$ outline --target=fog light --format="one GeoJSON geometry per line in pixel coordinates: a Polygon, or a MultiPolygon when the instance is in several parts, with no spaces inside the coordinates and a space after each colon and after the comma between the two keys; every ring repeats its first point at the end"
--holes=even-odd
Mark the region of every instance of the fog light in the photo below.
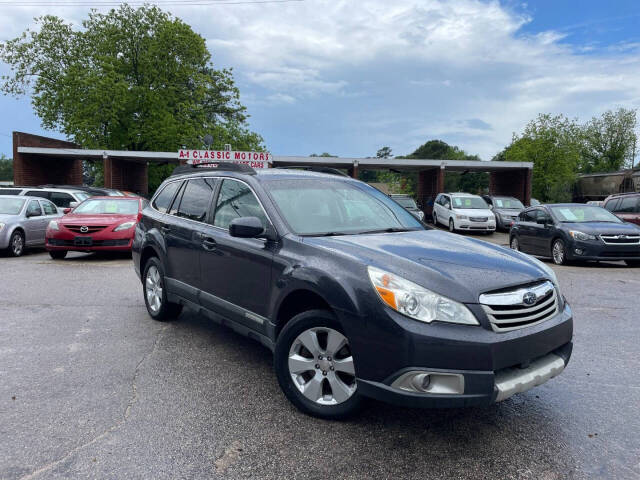
{"type": "Polygon", "coordinates": [[[411,383],[415,390],[420,391],[426,392],[431,382],[430,375],[428,374],[418,374],[412,377],[411,383]]]}
{"type": "Polygon", "coordinates": [[[443,394],[464,394],[464,376],[461,374],[438,372],[410,371],[403,374],[392,383],[391,387],[400,390],[416,393],[443,394]]]}
{"type": "Polygon", "coordinates": [[[583,250],[579,248],[577,248],[574,250],[576,254],[581,255],[583,254],[583,250]]]}

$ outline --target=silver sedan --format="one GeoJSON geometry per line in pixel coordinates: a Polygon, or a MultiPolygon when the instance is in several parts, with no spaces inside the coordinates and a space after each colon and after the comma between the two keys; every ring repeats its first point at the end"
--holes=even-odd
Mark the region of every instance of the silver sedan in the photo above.
{"type": "Polygon", "coordinates": [[[13,256],[21,256],[27,247],[40,247],[45,245],[45,233],[48,225],[51,220],[62,216],[53,203],[46,199],[11,195],[13,196],[0,196],[0,250],[7,249],[9,254],[13,256]]]}

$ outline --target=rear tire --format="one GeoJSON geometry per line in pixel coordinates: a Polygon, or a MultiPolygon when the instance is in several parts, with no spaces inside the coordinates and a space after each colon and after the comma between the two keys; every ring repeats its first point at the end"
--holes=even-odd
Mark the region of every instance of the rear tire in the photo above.
{"type": "Polygon", "coordinates": [[[520,251],[520,247],[518,238],[515,235],[511,237],[510,244],[510,248],[517,251],[520,251]]]}
{"type": "Polygon", "coordinates": [[[10,239],[8,249],[9,254],[14,257],[19,257],[23,255],[25,251],[25,236],[21,231],[17,230],[12,233],[10,239]]]}
{"type": "Polygon", "coordinates": [[[449,232],[454,233],[456,231],[455,226],[453,219],[449,219],[449,232]]]}
{"type": "Polygon", "coordinates": [[[292,404],[304,413],[324,419],[342,419],[355,413],[360,407],[362,400],[356,381],[353,354],[348,340],[336,318],[330,312],[323,310],[311,310],[297,315],[288,322],[278,337],[274,354],[274,365],[279,384],[284,394],[292,404]]]}
{"type": "Polygon", "coordinates": [[[625,263],[630,267],[640,267],[640,260],[625,260],[625,263]]]}
{"type": "Polygon", "coordinates": [[[433,219],[433,222],[436,227],[438,224],[437,215],[435,211],[434,211],[432,215],[433,219]]]}
{"type": "Polygon", "coordinates": [[[161,321],[168,321],[173,320],[178,317],[182,310],[182,305],[169,302],[166,293],[164,271],[161,261],[156,257],[152,257],[145,263],[143,278],[143,294],[147,310],[149,314],[154,320],[161,321]]]}
{"type": "Polygon", "coordinates": [[[66,251],[49,251],[49,254],[52,259],[56,260],[60,260],[65,258],[68,252],[66,251]]]}

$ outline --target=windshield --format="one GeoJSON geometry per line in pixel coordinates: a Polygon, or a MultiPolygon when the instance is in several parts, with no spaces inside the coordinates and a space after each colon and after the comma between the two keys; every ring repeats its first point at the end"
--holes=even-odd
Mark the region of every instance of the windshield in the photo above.
{"type": "Polygon", "coordinates": [[[482,198],[478,197],[473,197],[470,196],[466,197],[453,197],[453,208],[470,209],[488,209],[488,205],[486,203],[482,198]]]}
{"type": "Polygon", "coordinates": [[[391,198],[402,206],[402,207],[407,208],[417,208],[416,202],[411,198],[409,197],[393,197],[391,198]]]}
{"type": "Polygon", "coordinates": [[[524,209],[524,205],[517,199],[513,198],[494,198],[493,202],[496,208],[511,209],[524,209]]]}
{"type": "Polygon", "coordinates": [[[316,178],[312,179],[268,180],[268,190],[285,220],[297,235],[332,235],[390,231],[423,230],[422,226],[410,213],[373,187],[341,181],[335,181],[316,178]]]}
{"type": "Polygon", "coordinates": [[[4,198],[0,198],[0,214],[15,215],[20,213],[25,202],[26,201],[22,199],[4,198]]]}
{"type": "Polygon", "coordinates": [[[602,222],[623,223],[620,219],[608,211],[601,207],[585,205],[581,205],[579,206],[556,206],[550,207],[554,215],[562,222],[576,223],[597,222],[602,222]]]}
{"type": "Polygon", "coordinates": [[[137,214],[139,205],[138,200],[122,200],[100,199],[88,199],[74,209],[73,214],[116,214],[133,215],[137,214]]]}

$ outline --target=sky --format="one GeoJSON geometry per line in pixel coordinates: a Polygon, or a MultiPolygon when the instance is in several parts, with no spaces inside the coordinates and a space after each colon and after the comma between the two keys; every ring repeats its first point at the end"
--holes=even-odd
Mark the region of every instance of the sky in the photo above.
{"type": "MultiPolygon", "coordinates": [[[[182,19],[207,40],[215,68],[232,67],[243,104],[248,108],[251,129],[262,135],[269,151],[276,155],[306,155],[325,152],[346,157],[372,157],[381,146],[390,146],[395,155],[408,154],[430,139],[440,139],[488,161],[540,113],[561,113],[584,122],[611,108],[640,108],[640,2],[633,0],[543,0],[530,2],[463,0],[309,0],[266,3],[222,4],[233,0],[199,0],[206,5],[184,5],[195,0],[163,0],[161,7],[182,19]]],[[[44,0],[40,6],[24,6],[29,0],[0,3],[0,41],[16,37],[27,28],[34,28],[33,16],[53,13],[78,26],[90,7],[109,0],[65,0],[83,4],[64,7],[44,0]]],[[[64,138],[59,132],[43,131],[27,97],[18,99],[0,95],[0,153],[11,155],[11,132],[16,130],[64,138]]],[[[8,66],[0,64],[0,75],[8,73],[8,66]]]]}

